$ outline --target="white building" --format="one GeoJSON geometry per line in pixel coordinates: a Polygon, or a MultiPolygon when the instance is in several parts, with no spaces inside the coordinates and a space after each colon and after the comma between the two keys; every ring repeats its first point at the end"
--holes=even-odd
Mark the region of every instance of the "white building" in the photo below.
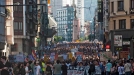
{"type": "Polygon", "coordinates": [[[51,0],[51,4],[50,5],[52,8],[52,13],[54,18],[56,18],[57,9],[60,9],[65,6],[68,5],[70,6],[72,2],[71,1],[73,0],[51,0]]]}
{"type": "Polygon", "coordinates": [[[72,36],[73,28],[72,30],[73,26],[72,28],[73,24],[74,15],[74,11],[73,7],[69,6],[65,6],[67,7],[63,7],[62,9],[57,9],[57,15],[56,19],[58,27],[57,25],[57,27],[58,31],[57,29],[58,33],[58,36],[62,36],[65,40],[66,41],[72,41],[72,36]]]}
{"type": "Polygon", "coordinates": [[[61,0],[51,0],[51,4],[50,5],[52,10],[52,14],[54,18],[56,18],[57,10],[57,9],[61,9],[62,7],[62,5],[63,1],[61,0]]]}

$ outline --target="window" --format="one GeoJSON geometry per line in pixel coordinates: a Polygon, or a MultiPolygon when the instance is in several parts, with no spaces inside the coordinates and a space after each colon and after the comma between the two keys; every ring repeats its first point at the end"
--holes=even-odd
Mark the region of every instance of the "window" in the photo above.
{"type": "Polygon", "coordinates": [[[13,10],[16,11],[17,11],[17,6],[13,6],[13,10]]]}
{"type": "Polygon", "coordinates": [[[113,21],[114,25],[114,31],[116,28],[116,20],[113,21]]]}
{"type": "Polygon", "coordinates": [[[123,11],[124,9],[124,1],[118,1],[118,11],[123,11]]]}
{"type": "Polygon", "coordinates": [[[130,0],[130,8],[133,9],[134,9],[134,0],[130,0]]]}
{"type": "Polygon", "coordinates": [[[126,29],[126,19],[121,19],[123,20],[119,20],[119,29],[126,29]]]}
{"type": "Polygon", "coordinates": [[[132,30],[133,28],[134,30],[134,19],[131,19],[130,22],[132,30]]]}
{"type": "Polygon", "coordinates": [[[23,26],[21,21],[20,23],[19,21],[19,30],[22,30],[23,29],[22,25],[23,26]]]}
{"type": "Polygon", "coordinates": [[[14,30],[23,30],[23,26],[22,22],[14,22],[14,30]]]}
{"type": "Polygon", "coordinates": [[[18,22],[14,22],[14,30],[18,30],[18,22]]]}
{"type": "Polygon", "coordinates": [[[114,12],[114,2],[111,2],[111,12],[114,12]]]}

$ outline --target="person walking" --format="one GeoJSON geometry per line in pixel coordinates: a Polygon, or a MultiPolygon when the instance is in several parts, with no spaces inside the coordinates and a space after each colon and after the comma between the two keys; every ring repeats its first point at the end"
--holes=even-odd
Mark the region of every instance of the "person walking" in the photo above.
{"type": "Polygon", "coordinates": [[[131,75],[131,70],[132,68],[129,60],[128,59],[125,65],[124,64],[125,75],[131,75]]]}
{"type": "Polygon", "coordinates": [[[61,70],[62,68],[62,75],[67,75],[67,66],[65,62],[63,62],[62,65],[61,70]]]}
{"type": "Polygon", "coordinates": [[[110,75],[110,70],[111,72],[112,65],[109,59],[108,61],[105,67],[106,67],[106,75],[110,75]]]}
{"type": "Polygon", "coordinates": [[[56,61],[58,62],[54,65],[53,69],[54,67],[54,75],[61,75],[62,70],[61,69],[62,65],[61,65],[59,60],[56,61]]]}

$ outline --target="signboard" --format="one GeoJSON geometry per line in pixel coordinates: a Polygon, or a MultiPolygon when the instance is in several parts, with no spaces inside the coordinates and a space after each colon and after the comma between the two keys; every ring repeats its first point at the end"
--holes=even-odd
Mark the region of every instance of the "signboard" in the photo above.
{"type": "Polygon", "coordinates": [[[123,45],[130,45],[130,41],[123,41],[123,45]]]}
{"type": "Polygon", "coordinates": [[[114,46],[122,46],[122,35],[114,35],[114,46]]]}

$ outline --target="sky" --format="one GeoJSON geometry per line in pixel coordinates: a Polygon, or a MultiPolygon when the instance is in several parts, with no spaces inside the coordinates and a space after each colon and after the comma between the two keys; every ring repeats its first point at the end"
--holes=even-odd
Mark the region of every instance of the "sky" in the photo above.
{"type": "Polygon", "coordinates": [[[64,1],[64,5],[68,4],[71,5],[71,1],[73,0],[62,0],[64,1]]]}

